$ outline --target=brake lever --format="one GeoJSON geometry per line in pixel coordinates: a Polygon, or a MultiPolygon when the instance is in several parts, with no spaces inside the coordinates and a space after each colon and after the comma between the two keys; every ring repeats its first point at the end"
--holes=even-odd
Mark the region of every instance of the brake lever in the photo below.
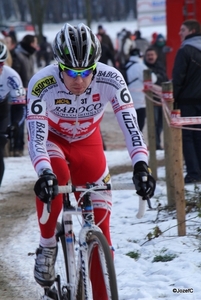
{"type": "Polygon", "coordinates": [[[142,200],[147,200],[148,207],[151,209],[152,209],[150,198],[148,196],[144,199],[142,200]]]}
{"type": "Polygon", "coordinates": [[[51,211],[51,199],[50,197],[47,203],[47,210],[49,214],[51,211]]]}
{"type": "MultiPolygon", "coordinates": [[[[148,207],[151,209],[152,209],[150,198],[151,197],[147,196],[142,198],[143,200],[147,200],[148,207]]],[[[143,186],[144,190],[146,190],[146,186],[145,189],[143,186]]]]}

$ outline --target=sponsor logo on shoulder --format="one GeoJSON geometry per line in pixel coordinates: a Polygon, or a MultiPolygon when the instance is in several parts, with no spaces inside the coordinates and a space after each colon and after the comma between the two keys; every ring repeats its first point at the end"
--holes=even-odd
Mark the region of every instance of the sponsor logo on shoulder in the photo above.
{"type": "Polygon", "coordinates": [[[31,93],[32,95],[39,96],[45,88],[54,84],[56,84],[56,81],[54,77],[52,76],[47,76],[36,82],[33,88],[31,93]]]}

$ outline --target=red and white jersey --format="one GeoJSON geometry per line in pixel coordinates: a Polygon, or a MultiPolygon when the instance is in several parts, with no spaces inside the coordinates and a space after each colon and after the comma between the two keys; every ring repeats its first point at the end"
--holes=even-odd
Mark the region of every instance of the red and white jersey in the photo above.
{"type": "Polygon", "coordinates": [[[2,72],[0,75],[0,102],[3,102],[8,96],[11,103],[12,104],[26,104],[25,95],[25,90],[23,87],[21,79],[19,75],[15,70],[10,67],[4,64],[2,72]]]}
{"type": "Polygon", "coordinates": [[[46,143],[49,131],[71,143],[84,139],[93,134],[102,119],[106,105],[110,102],[125,137],[126,145],[132,160],[133,165],[140,160],[148,162],[148,155],[147,148],[137,122],[136,112],[134,108],[132,99],[126,84],[120,72],[116,69],[110,66],[101,63],[97,63],[96,73],[91,83],[83,94],[76,96],[69,91],[64,84],[62,79],[62,75],[59,71],[58,65],[50,65],[41,70],[33,76],[29,83],[27,97],[28,101],[27,124],[29,139],[28,143],[30,156],[33,164],[37,172],[42,168],[51,168],[48,155],[46,149],[46,143]]]}

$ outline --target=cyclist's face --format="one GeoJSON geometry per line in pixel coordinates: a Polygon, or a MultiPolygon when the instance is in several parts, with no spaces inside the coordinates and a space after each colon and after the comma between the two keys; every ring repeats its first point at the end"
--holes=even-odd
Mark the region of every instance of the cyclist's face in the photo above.
{"type": "Polygon", "coordinates": [[[71,77],[64,72],[62,72],[63,76],[64,83],[68,90],[74,94],[76,95],[80,95],[83,94],[90,84],[93,76],[93,73],[89,74],[90,75],[84,78],[83,78],[80,76],[78,76],[74,78],[71,77]]]}

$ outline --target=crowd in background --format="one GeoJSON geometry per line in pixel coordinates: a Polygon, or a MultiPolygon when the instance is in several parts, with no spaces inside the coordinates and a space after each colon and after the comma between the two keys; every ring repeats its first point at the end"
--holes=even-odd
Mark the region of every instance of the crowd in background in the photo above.
{"type": "MultiPolygon", "coordinates": [[[[168,78],[166,72],[166,42],[164,36],[160,33],[152,33],[150,41],[143,37],[140,30],[137,30],[133,32],[124,28],[119,32],[117,34],[115,43],[114,44],[102,25],[99,25],[97,29],[97,34],[102,46],[102,55],[100,61],[104,63],[113,65],[115,67],[122,73],[130,91],[132,96],[135,108],[137,113],[139,126],[141,131],[144,129],[146,114],[146,109],[145,96],[143,91],[144,87],[143,80],[143,70],[149,68],[154,75],[152,79],[154,84],[161,86],[163,82],[168,81],[168,78]]],[[[162,150],[163,148],[161,140],[161,134],[163,129],[162,112],[162,107],[159,102],[159,105],[155,105],[154,110],[156,137],[156,150],[162,150]]],[[[154,101],[160,101],[155,96],[154,101]]]]}
{"type": "MultiPolygon", "coordinates": [[[[162,34],[153,33],[151,37],[152,41],[150,42],[142,36],[140,30],[132,32],[124,28],[116,36],[116,41],[112,40],[101,23],[97,28],[97,35],[102,47],[102,54],[99,62],[111,65],[120,70],[126,81],[133,97],[139,121],[140,129],[143,130],[146,116],[145,102],[143,90],[143,79],[142,77],[143,69],[148,67],[155,73],[157,77],[154,82],[159,85],[167,79],[165,68],[166,68],[164,46],[165,48],[165,40],[162,34]],[[132,82],[127,82],[127,73],[129,77],[138,77],[138,80],[128,79],[132,82]],[[156,58],[153,60],[150,59],[150,54],[154,51],[156,58]],[[139,74],[135,73],[136,69],[139,74]]],[[[49,65],[53,59],[51,44],[48,41],[46,36],[43,36],[40,43],[35,35],[29,34],[25,35],[22,39],[18,41],[16,33],[12,26],[9,31],[2,31],[3,38],[2,40],[7,46],[9,53],[6,64],[16,70],[21,78],[25,89],[27,88],[29,80],[39,68],[49,65]]],[[[7,155],[12,156],[22,156],[24,152],[24,146],[25,144],[24,137],[26,133],[24,133],[24,122],[21,126],[21,128],[17,128],[16,121],[18,114],[17,107],[11,105],[10,118],[13,131],[12,138],[9,143],[9,149],[7,149],[7,155]]],[[[160,106],[155,106],[156,133],[157,139],[156,149],[162,149],[160,138],[162,130],[162,110],[160,106]]],[[[104,143],[104,148],[106,151],[106,146],[104,143]]]]}

